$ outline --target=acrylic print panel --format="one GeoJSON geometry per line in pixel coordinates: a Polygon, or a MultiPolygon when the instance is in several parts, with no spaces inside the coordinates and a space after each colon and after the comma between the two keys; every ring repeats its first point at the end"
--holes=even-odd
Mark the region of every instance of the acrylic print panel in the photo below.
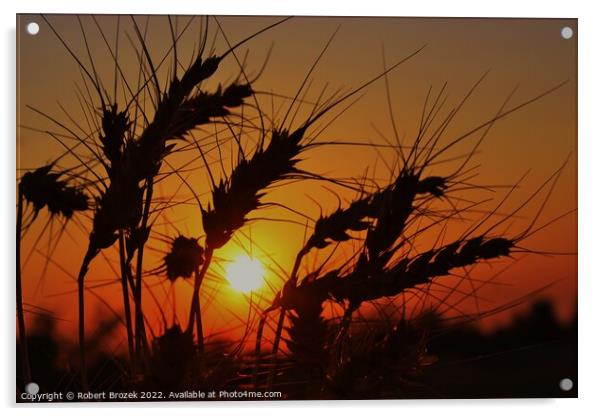
{"type": "Polygon", "coordinates": [[[16,401],[293,400],[548,397],[577,397],[576,85],[577,21],[569,19],[511,19],[198,16],[20,15],[18,21],[17,367],[16,401]]]}

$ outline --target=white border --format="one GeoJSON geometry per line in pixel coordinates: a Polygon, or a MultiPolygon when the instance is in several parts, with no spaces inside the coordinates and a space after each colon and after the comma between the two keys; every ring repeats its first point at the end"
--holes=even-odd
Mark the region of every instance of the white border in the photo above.
{"type": "Polygon", "coordinates": [[[573,2],[553,0],[540,4],[512,0],[490,4],[486,2],[465,0],[453,1],[432,1],[396,2],[384,0],[356,1],[324,1],[310,0],[302,1],[248,0],[198,1],[174,0],[175,1],[147,0],[143,2],[132,0],[110,0],[94,1],[63,0],[52,3],[44,0],[27,0],[21,2],[17,8],[20,13],[38,13],[42,12],[65,13],[123,13],[158,14],[232,14],[237,15],[246,14],[263,15],[320,15],[379,16],[383,15],[416,16],[430,16],[519,17],[561,17],[568,18],[575,17],[584,8],[573,2]]]}
{"type": "MultiPolygon", "coordinates": [[[[1,172],[4,198],[0,206],[0,228],[2,232],[0,258],[4,271],[1,277],[4,312],[2,321],[4,338],[0,343],[3,373],[0,379],[2,402],[11,414],[18,411],[14,406],[14,285],[12,279],[14,275],[15,113],[15,13],[68,13],[217,14],[328,15],[472,16],[477,17],[552,17],[579,18],[578,36],[579,42],[579,333],[579,400],[513,400],[358,402],[231,403],[162,403],[145,405],[145,412],[164,415],[170,409],[187,412],[259,414],[304,414],[318,409],[330,412],[342,411],[360,415],[377,406],[377,411],[426,415],[476,414],[505,415],[517,411],[521,413],[528,411],[549,415],[590,414],[600,412],[601,360],[602,274],[596,263],[600,256],[602,173],[602,130],[600,120],[602,90],[601,39],[601,17],[595,1],[560,1],[528,2],[524,0],[507,0],[494,2],[458,0],[450,1],[399,1],[373,0],[332,2],[309,0],[300,1],[266,0],[219,0],[211,2],[203,0],[78,0],[22,0],[17,4],[2,0],[0,17],[3,36],[0,70],[1,98],[0,125],[4,134],[0,137],[1,172]]],[[[85,410],[87,414],[132,413],[134,405],[109,404],[85,410]]],[[[43,407],[44,414],[63,414],[70,411],[83,412],[81,406],[43,407]]]]}

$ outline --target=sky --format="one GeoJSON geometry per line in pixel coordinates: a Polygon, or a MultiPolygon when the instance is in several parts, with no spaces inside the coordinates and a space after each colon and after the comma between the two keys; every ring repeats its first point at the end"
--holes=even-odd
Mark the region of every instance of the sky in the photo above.
{"type": "MultiPolygon", "coordinates": [[[[368,143],[382,146],[394,141],[395,131],[406,141],[415,137],[427,92],[446,86],[441,116],[452,109],[483,74],[488,74],[443,136],[447,142],[494,117],[510,94],[509,108],[565,82],[558,90],[495,123],[470,164],[478,174],[470,182],[490,187],[461,196],[492,199],[480,208],[495,208],[515,182],[524,178],[499,211],[508,214],[529,198],[565,161],[569,160],[547,201],[544,191],[497,229],[507,235],[519,235],[544,206],[536,224],[541,225],[564,216],[522,242],[521,246],[542,254],[516,254],[513,259],[482,265],[471,271],[472,280],[463,279],[453,297],[459,301],[449,314],[481,313],[507,304],[534,292],[553,301],[560,319],[569,320],[576,309],[577,283],[577,105],[577,20],[534,19],[382,18],[295,17],[247,42],[225,61],[204,88],[211,90],[236,78],[243,60],[249,76],[260,75],[254,85],[262,111],[279,122],[306,75],[330,38],[334,36],[302,91],[304,101],[313,102],[338,91],[349,91],[382,73],[384,69],[421,48],[421,52],[388,74],[390,108],[384,77],[362,90],[358,101],[338,115],[351,100],[320,120],[320,141],[368,143]],[[571,27],[576,35],[569,39],[561,37],[561,28],[571,27]]],[[[352,191],[311,180],[272,189],[264,200],[283,204],[305,214],[301,216],[279,208],[265,208],[220,251],[203,296],[204,323],[208,334],[239,334],[250,305],[262,307],[281,285],[277,270],[290,270],[296,254],[303,244],[306,222],[357,196],[352,191]],[[267,270],[265,286],[250,297],[233,289],[223,275],[228,263],[245,252],[259,259],[267,270]]],[[[74,58],[40,15],[20,15],[18,21],[18,82],[17,175],[58,158],[64,148],[47,131],[71,135],[41,112],[79,135],[96,134],[88,113],[82,111],[80,95],[87,98],[86,83],[74,58]],[[34,20],[41,28],[36,36],[27,35],[24,27],[34,20]]],[[[29,310],[53,310],[60,334],[72,340],[76,332],[76,284],[74,279],[86,248],[90,219],[83,216],[65,227],[41,215],[23,238],[24,297],[29,310]]],[[[47,15],[48,21],[85,67],[93,68],[85,47],[87,42],[95,69],[108,92],[115,86],[114,61],[106,44],[118,46],[118,59],[125,78],[135,86],[139,71],[139,42],[130,16],[83,16],[47,15]]],[[[382,183],[390,177],[397,155],[385,147],[330,145],[308,151],[300,164],[304,169],[337,178],[370,176],[382,183]]],[[[181,234],[198,237],[203,235],[199,208],[180,178],[173,176],[157,185],[156,195],[184,202],[163,211],[154,224],[145,271],[160,267],[166,238],[181,234]]],[[[117,250],[109,249],[93,261],[87,281],[95,294],[88,296],[88,319],[94,323],[120,312],[121,297],[116,274],[117,250]]],[[[148,274],[144,301],[146,313],[159,331],[162,311],[168,321],[175,316],[185,324],[191,289],[189,281],[177,281],[173,287],[162,275],[148,274]]],[[[209,18],[209,38],[216,53],[281,19],[277,17],[229,17],[209,18]]],[[[155,63],[165,57],[172,41],[168,18],[136,16],[135,21],[145,36],[155,63]]],[[[167,161],[174,166],[187,166],[183,174],[204,205],[208,203],[209,178],[196,152],[190,151],[176,154],[167,161]]],[[[203,19],[180,16],[171,19],[177,34],[186,28],[176,48],[182,64],[186,66],[197,47],[203,19]]],[[[520,308],[479,321],[486,330],[508,321],[520,308]]],[[[443,278],[429,301],[436,305],[458,278],[443,278]]],[[[478,139],[478,135],[453,149],[449,157],[464,155],[478,139]]],[[[432,166],[432,172],[442,175],[455,169],[457,160],[432,166]]],[[[158,79],[165,80],[172,68],[173,56],[168,54],[158,79]]],[[[312,108],[304,104],[290,126],[298,125],[312,108]]],[[[450,224],[450,239],[467,228],[466,223],[450,224]]],[[[195,133],[197,138],[213,137],[213,125],[195,133]]],[[[117,102],[124,103],[124,86],[118,77],[117,102]]],[[[435,237],[427,235],[418,248],[429,249],[435,237]]],[[[343,260],[350,249],[343,247],[331,261],[343,260]]],[[[60,166],[66,169],[76,161],[68,156],[61,159],[60,166]]],[[[318,253],[308,258],[305,268],[322,259],[318,253]]],[[[216,162],[211,171],[220,178],[222,168],[216,162]]],[[[117,336],[112,347],[119,348],[123,339],[117,336]]],[[[227,162],[222,170],[227,174],[231,166],[227,162]]],[[[215,150],[209,157],[218,160],[215,150]]]]}

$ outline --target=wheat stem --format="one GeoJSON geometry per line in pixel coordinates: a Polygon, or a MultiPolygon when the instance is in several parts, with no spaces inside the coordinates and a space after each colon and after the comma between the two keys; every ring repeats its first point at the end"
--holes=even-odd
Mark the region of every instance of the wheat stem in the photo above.
{"type": "Polygon", "coordinates": [[[130,364],[131,376],[135,371],[135,365],[136,363],[134,345],[131,315],[129,296],[128,277],[128,272],[127,270],[129,266],[126,263],[126,258],[123,231],[120,231],[119,240],[119,249],[121,273],[121,281],[123,297],[125,321],[128,340],[128,349],[130,364]]]}
{"type": "Polygon", "coordinates": [[[270,370],[267,381],[266,389],[270,390],[275,376],[276,368],[276,361],[279,348],[279,344],[281,339],[281,335],[285,316],[284,309],[281,309],[281,313],[280,313],[278,321],[277,326],[280,330],[280,331],[276,333],[272,350],[270,370]]]}
{"type": "Polygon", "coordinates": [[[19,334],[19,344],[21,353],[22,371],[23,380],[25,385],[31,381],[31,371],[29,357],[27,338],[25,327],[22,293],[21,268],[21,240],[23,209],[23,194],[19,188],[18,193],[17,220],[16,231],[16,297],[19,334]]]}
{"type": "Polygon", "coordinates": [[[81,385],[82,391],[88,391],[87,367],[86,358],[85,331],[85,300],[84,291],[85,287],[84,284],[86,275],[88,271],[88,268],[92,260],[96,255],[95,251],[89,246],[81,265],[77,280],[78,284],[78,314],[79,318],[78,327],[79,344],[80,368],[81,385]]]}
{"type": "MultiPolygon", "coordinates": [[[[276,360],[284,324],[285,312],[285,308],[280,308],[280,312],[276,329],[274,341],[272,349],[272,354],[270,370],[267,383],[268,389],[271,387],[274,377],[276,360]]],[[[307,244],[298,254],[295,261],[288,284],[296,286],[298,270],[302,260],[309,250],[307,244]]],[[[258,331],[258,343],[260,344],[262,335],[258,331]]]]}
{"type": "Polygon", "coordinates": [[[266,314],[262,314],[258,326],[256,340],[255,351],[255,355],[256,359],[255,364],[253,376],[253,384],[257,390],[258,386],[258,375],[261,358],[261,345],[265,323],[267,318],[266,314]]]}
{"type": "MultiPolygon", "coordinates": [[[[146,349],[146,338],[142,308],[142,273],[144,249],[147,238],[143,238],[139,243],[137,254],[135,293],[135,310],[136,332],[136,353],[135,358],[139,361],[135,364],[139,365],[141,350],[143,354],[146,349]]],[[[152,175],[148,177],[146,191],[145,202],[141,225],[140,229],[146,232],[150,210],[150,206],[153,193],[153,177],[152,175]]],[[[133,370],[136,371],[136,366],[133,370]]]]}
{"type": "Polygon", "coordinates": [[[199,352],[204,352],[204,344],[202,324],[200,310],[200,297],[199,293],[201,288],[204,277],[207,272],[211,262],[213,254],[213,250],[210,246],[205,249],[205,258],[201,270],[197,273],[195,273],[195,278],[193,294],[191,305],[187,330],[188,334],[192,334],[195,323],[197,328],[197,339],[199,352]]]}

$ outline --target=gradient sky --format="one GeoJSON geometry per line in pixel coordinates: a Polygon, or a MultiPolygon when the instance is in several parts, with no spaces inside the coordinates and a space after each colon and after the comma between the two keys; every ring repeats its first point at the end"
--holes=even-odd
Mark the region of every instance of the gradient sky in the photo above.
{"type": "MultiPolygon", "coordinates": [[[[330,93],[358,86],[383,71],[383,53],[389,65],[426,44],[425,50],[389,74],[394,119],[401,136],[411,139],[416,132],[425,95],[430,87],[437,89],[448,82],[445,111],[451,110],[480,76],[489,71],[486,78],[445,135],[448,141],[493,117],[510,92],[518,87],[508,106],[515,105],[567,80],[560,90],[495,123],[471,165],[478,166],[479,176],[470,181],[485,185],[511,185],[528,172],[525,180],[500,211],[507,213],[521,204],[569,157],[569,161],[537,224],[541,224],[577,208],[577,106],[577,40],[561,38],[560,29],[569,25],[577,33],[577,20],[535,19],[383,18],[297,17],[253,39],[237,52],[251,73],[258,73],[271,47],[271,55],[254,89],[261,92],[293,97],[311,65],[337,27],[337,35],[312,75],[307,101],[315,100],[326,83],[330,93]]],[[[58,131],[62,129],[25,106],[33,106],[81,134],[91,132],[77,97],[77,90],[86,91],[77,64],[40,16],[21,15],[18,20],[18,168],[30,169],[51,161],[64,150],[50,135],[30,129],[58,131]],[[32,20],[42,28],[37,36],[29,36],[23,28],[32,20]]],[[[76,314],[75,276],[85,250],[88,219],[81,217],[81,226],[69,224],[46,265],[45,256],[61,229],[59,222],[48,227],[35,249],[36,239],[47,220],[42,215],[25,237],[23,253],[33,252],[24,269],[24,297],[27,303],[55,311],[62,334],[75,336],[76,314]]],[[[577,291],[577,255],[528,255],[479,290],[450,313],[484,311],[505,304],[553,282],[541,295],[553,299],[560,317],[567,320],[574,313],[577,291]]],[[[303,226],[272,221],[254,221],[216,255],[225,262],[250,249],[268,267],[276,269],[275,261],[288,271],[303,241],[303,226]]],[[[381,136],[393,140],[384,80],[379,80],[364,91],[365,95],[323,131],[321,140],[387,143],[381,136]]],[[[331,146],[306,154],[303,168],[335,177],[358,177],[368,174],[386,180],[394,153],[362,147],[331,146]]],[[[223,278],[223,268],[216,266],[206,288],[204,305],[207,333],[238,329],[249,308],[249,298],[231,290],[223,278]]],[[[334,191],[345,201],[354,197],[352,193],[320,183],[298,183],[272,191],[266,200],[283,203],[313,218],[338,207],[334,191]]],[[[165,244],[158,240],[159,234],[174,236],[177,230],[187,235],[203,235],[198,207],[192,203],[169,209],[157,221],[146,269],[158,267],[165,244]]],[[[577,253],[576,211],[526,240],[520,245],[541,252],[577,253]]],[[[118,258],[115,250],[108,250],[94,261],[87,281],[97,294],[119,311],[121,297],[114,270],[118,258]]],[[[94,60],[95,68],[108,91],[113,89],[113,61],[93,19],[82,15],[81,22],[94,60]]],[[[129,16],[120,18],[119,61],[130,83],[138,76],[137,39],[129,16]]],[[[49,15],[48,19],[85,66],[90,67],[80,24],[75,16],[49,15]]],[[[277,17],[219,17],[219,21],[231,44],[276,21],[277,17]]],[[[172,44],[167,17],[159,16],[149,19],[147,42],[152,56],[158,62],[172,44]]],[[[527,226],[543,202],[542,194],[499,230],[514,236],[527,226]]],[[[200,19],[195,19],[177,46],[183,64],[187,64],[198,42],[200,19]]],[[[237,76],[237,62],[229,57],[206,86],[210,91],[220,82],[225,83],[237,76]]],[[[157,186],[157,195],[168,196],[176,192],[179,200],[190,200],[190,193],[175,176],[157,186]]],[[[208,176],[198,169],[185,174],[203,202],[207,204],[208,176]]],[[[189,282],[176,282],[177,314],[184,320],[191,291],[189,282]]],[[[475,268],[475,282],[489,278],[513,262],[504,261],[475,268]]],[[[169,285],[162,276],[146,277],[159,303],[164,303],[169,285]]],[[[115,44],[116,16],[98,16],[98,22],[111,46],[115,44]]],[[[262,109],[270,114],[289,101],[259,93],[262,109]]],[[[89,320],[112,314],[102,303],[89,296],[89,320]]],[[[228,48],[223,36],[216,32],[216,21],[210,20],[210,34],[218,54],[228,48]]],[[[267,209],[255,216],[306,221],[284,210],[267,209]]],[[[150,320],[158,320],[158,307],[149,295],[144,300],[150,320]]],[[[199,157],[190,151],[167,160],[177,166],[199,157]]],[[[510,312],[484,321],[483,326],[489,328],[511,317],[510,312]]],[[[495,207],[508,189],[496,188],[488,207],[495,207]]],[[[458,165],[452,163],[435,166],[433,172],[444,175],[458,165]]],[[[475,139],[455,149],[449,156],[463,155],[475,139]]],[[[190,20],[186,15],[172,20],[179,31],[190,20]]],[[[170,58],[158,73],[163,81],[172,62],[170,58]]],[[[458,286],[465,294],[475,288],[468,281],[458,286]]],[[[271,297],[272,290],[265,289],[253,298],[271,297]]],[[[161,306],[171,321],[170,302],[161,306]]],[[[148,20],[140,15],[136,20],[142,29],[148,20]]],[[[308,108],[303,106],[295,122],[301,121],[308,108]]],[[[66,168],[75,162],[67,157],[60,162],[66,168]]],[[[270,274],[268,279],[278,289],[278,278],[270,274]]],[[[118,85],[119,102],[123,102],[123,87],[118,85]]],[[[454,278],[440,281],[453,287],[454,278]]],[[[466,226],[451,226],[459,233],[466,226]]]]}

